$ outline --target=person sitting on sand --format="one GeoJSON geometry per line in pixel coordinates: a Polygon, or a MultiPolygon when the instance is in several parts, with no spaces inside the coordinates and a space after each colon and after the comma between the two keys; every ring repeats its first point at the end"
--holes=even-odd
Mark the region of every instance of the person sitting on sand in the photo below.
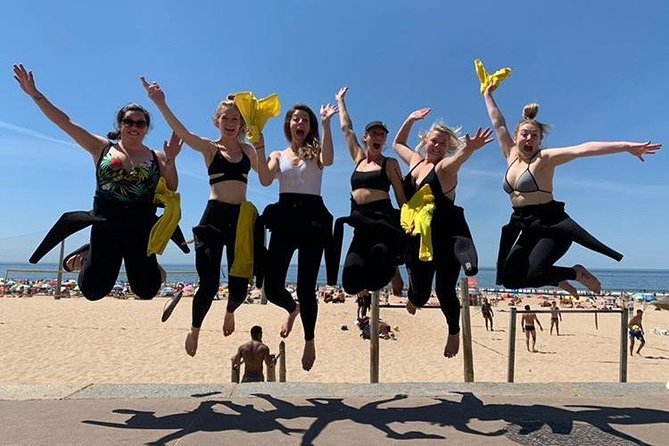
{"type": "Polygon", "coordinates": [[[644,332],[642,324],[642,320],[643,312],[641,309],[638,309],[635,316],[630,319],[628,326],[629,330],[630,346],[630,356],[634,356],[633,355],[635,340],[637,338],[640,342],[639,346],[636,352],[639,356],[641,350],[645,344],[644,332]]]}
{"type": "MultiPolygon", "coordinates": [[[[543,328],[535,313],[532,312],[523,314],[521,321],[521,330],[525,333],[526,339],[526,346],[528,351],[533,352],[537,352],[535,347],[536,341],[536,335],[535,322],[543,332],[543,328]],[[529,341],[531,335],[532,341],[532,348],[530,351],[529,341]]],[[[529,312],[530,310],[530,305],[525,305],[525,310],[529,312]]]]}
{"type": "Polygon", "coordinates": [[[262,342],[262,328],[256,325],[251,328],[251,340],[239,346],[237,353],[232,359],[234,367],[238,368],[243,359],[245,366],[244,374],[240,382],[264,382],[263,363],[270,367],[274,365],[275,360],[270,354],[269,347],[262,342]]]}

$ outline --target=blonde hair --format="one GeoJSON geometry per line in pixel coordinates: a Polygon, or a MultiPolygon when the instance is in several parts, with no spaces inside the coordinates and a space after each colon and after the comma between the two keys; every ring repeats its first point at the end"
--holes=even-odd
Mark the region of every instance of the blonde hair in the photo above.
{"type": "Polygon", "coordinates": [[[536,120],[535,118],[538,114],[539,108],[539,104],[535,103],[529,103],[523,107],[522,118],[518,123],[515,128],[514,135],[517,133],[521,125],[526,124],[531,124],[537,127],[540,131],[540,135],[542,138],[550,132],[551,128],[549,124],[543,123],[536,120]]]}
{"type": "Polygon", "coordinates": [[[219,127],[218,121],[221,115],[224,108],[233,108],[237,110],[239,114],[241,122],[240,129],[238,133],[237,138],[240,143],[245,141],[247,130],[246,124],[244,119],[240,111],[236,105],[234,101],[234,95],[229,95],[228,97],[220,102],[217,107],[214,115],[212,119],[214,126],[219,127]]]}
{"type": "Polygon", "coordinates": [[[426,132],[420,132],[419,135],[420,141],[416,148],[416,150],[423,154],[424,140],[433,131],[446,134],[448,138],[448,146],[447,152],[452,153],[456,152],[463,144],[462,136],[460,135],[461,127],[453,128],[440,121],[439,121],[432,124],[426,132]]]}

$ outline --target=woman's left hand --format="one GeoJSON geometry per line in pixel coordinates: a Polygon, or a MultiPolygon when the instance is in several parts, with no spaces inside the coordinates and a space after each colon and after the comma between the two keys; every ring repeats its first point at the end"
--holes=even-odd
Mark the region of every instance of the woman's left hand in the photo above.
{"type": "Polygon", "coordinates": [[[338,108],[332,104],[328,103],[329,104],[322,105],[320,109],[320,113],[322,122],[324,123],[329,121],[332,117],[332,116],[338,112],[338,108]]]}
{"type": "Polygon", "coordinates": [[[643,156],[648,155],[653,155],[657,151],[662,148],[662,144],[653,144],[649,141],[648,141],[644,143],[633,143],[628,147],[627,151],[631,154],[639,158],[642,162],[646,160],[644,160],[643,156]]]}
{"type": "Polygon", "coordinates": [[[166,160],[173,160],[177,157],[181,150],[183,144],[183,140],[179,138],[175,132],[172,132],[171,136],[169,141],[165,141],[163,146],[163,150],[166,156],[166,160]]]}
{"type": "Polygon", "coordinates": [[[492,135],[492,129],[488,128],[478,128],[476,133],[472,139],[467,133],[465,136],[465,148],[473,151],[479,149],[495,139],[491,137],[492,135]]]}

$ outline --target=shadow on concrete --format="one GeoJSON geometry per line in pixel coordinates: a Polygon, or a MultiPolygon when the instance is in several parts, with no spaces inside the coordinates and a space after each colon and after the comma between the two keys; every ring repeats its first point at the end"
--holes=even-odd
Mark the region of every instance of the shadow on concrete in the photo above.
{"type": "Polygon", "coordinates": [[[405,394],[369,402],[360,406],[355,404],[360,398],[350,397],[352,405],[346,404],[344,398],[308,398],[296,404],[265,394],[257,394],[253,397],[240,399],[253,401],[256,397],[272,405],[272,409],[260,409],[251,404],[238,404],[229,400],[207,400],[191,411],[155,417],[155,412],[125,408],[113,410],[115,414],[132,415],[124,422],[82,420],[86,424],[120,429],[163,430],[171,432],[147,444],[154,445],[166,445],[196,432],[214,432],[237,431],[256,433],[277,431],[286,436],[300,435],[302,445],[311,445],[330,423],[344,421],[372,427],[384,433],[387,439],[408,440],[426,439],[447,440],[446,435],[413,430],[401,432],[393,428],[426,429],[422,422],[433,426],[450,427],[459,432],[487,437],[506,437],[524,445],[545,444],[569,437],[570,444],[647,444],[615,428],[614,425],[628,426],[667,423],[669,416],[667,411],[634,407],[617,407],[568,405],[563,408],[539,404],[485,404],[471,392],[454,392],[453,396],[461,395],[460,401],[451,401],[442,397],[409,399],[405,394]],[[504,427],[486,432],[469,427],[472,421],[492,421],[505,423],[504,427]],[[299,419],[305,424],[306,428],[287,427],[299,419]],[[228,413],[216,412],[216,407],[228,413]]]}

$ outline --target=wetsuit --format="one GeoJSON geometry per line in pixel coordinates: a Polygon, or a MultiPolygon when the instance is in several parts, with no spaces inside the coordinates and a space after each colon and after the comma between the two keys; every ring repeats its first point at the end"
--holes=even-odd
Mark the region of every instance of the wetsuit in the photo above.
{"type": "MultiPolygon", "coordinates": [[[[281,151],[277,176],[279,181],[280,193],[278,202],[267,206],[263,212],[262,219],[265,225],[271,232],[266,261],[267,266],[264,278],[264,288],[267,299],[290,313],[295,312],[296,304],[290,292],[284,288],[290,261],[295,251],[298,251],[297,297],[300,304],[300,313],[306,341],[313,340],[317,315],[316,285],[322,256],[325,248],[331,249],[333,217],[325,206],[321,195],[322,169],[318,167],[316,160],[301,160],[296,166],[291,162],[285,153],[281,151]]],[[[326,252],[326,261],[329,271],[332,271],[332,265],[326,252]]]]}
{"type": "MultiPolygon", "coordinates": [[[[393,208],[390,199],[383,199],[360,205],[351,199],[351,216],[338,219],[335,225],[335,243],[339,244],[343,233],[342,223],[347,223],[354,227],[354,235],[344,262],[342,281],[344,290],[349,294],[356,294],[363,290],[375,291],[388,284],[395,273],[396,266],[403,263],[404,233],[399,223],[399,210],[393,208]]],[[[363,160],[358,163],[351,177],[351,186],[353,191],[364,188],[389,192],[391,183],[386,170],[388,158],[384,156],[380,170],[361,172],[356,169],[363,160]]]]}
{"type": "MultiPolygon", "coordinates": [[[[210,308],[220,286],[221,266],[223,249],[225,245],[228,270],[228,286],[229,294],[226,311],[232,313],[243,303],[246,297],[248,288],[248,277],[236,277],[229,274],[235,258],[235,245],[237,228],[241,205],[227,203],[215,200],[209,200],[199,224],[192,229],[195,239],[196,263],[200,287],[193,297],[192,312],[192,327],[200,328],[206,315],[210,308]]],[[[251,166],[250,160],[244,152],[239,162],[233,163],[227,160],[218,150],[208,168],[209,180],[210,185],[228,181],[240,181],[246,184],[251,166]]]]}
{"type": "MultiPolygon", "coordinates": [[[[509,223],[502,228],[498,255],[496,283],[507,288],[539,287],[548,285],[557,286],[560,281],[576,279],[576,271],[572,268],[553,266],[567,251],[573,241],[620,262],[623,256],[598,240],[574,221],[564,210],[564,203],[552,200],[542,204],[514,207],[509,223]]],[[[527,168],[517,179],[514,186],[508,180],[508,171],[517,160],[510,165],[505,174],[503,188],[507,193],[520,192],[526,193],[537,192],[552,193],[540,189],[530,169],[531,159],[527,168]]]]}
{"type": "Polygon", "coordinates": [[[433,260],[427,262],[419,260],[418,238],[411,239],[405,255],[409,279],[408,299],[417,307],[422,307],[429,299],[434,278],[436,295],[447,321],[450,336],[460,332],[459,322],[460,304],[455,290],[461,266],[467,276],[474,276],[478,271],[478,261],[477,254],[468,225],[465,219],[463,208],[457,206],[446,194],[454,190],[455,186],[445,193],[434,169],[416,186],[410,173],[424,160],[422,160],[404,177],[403,184],[408,198],[425,184],[429,184],[435,199],[435,208],[431,221],[433,260]]]}

